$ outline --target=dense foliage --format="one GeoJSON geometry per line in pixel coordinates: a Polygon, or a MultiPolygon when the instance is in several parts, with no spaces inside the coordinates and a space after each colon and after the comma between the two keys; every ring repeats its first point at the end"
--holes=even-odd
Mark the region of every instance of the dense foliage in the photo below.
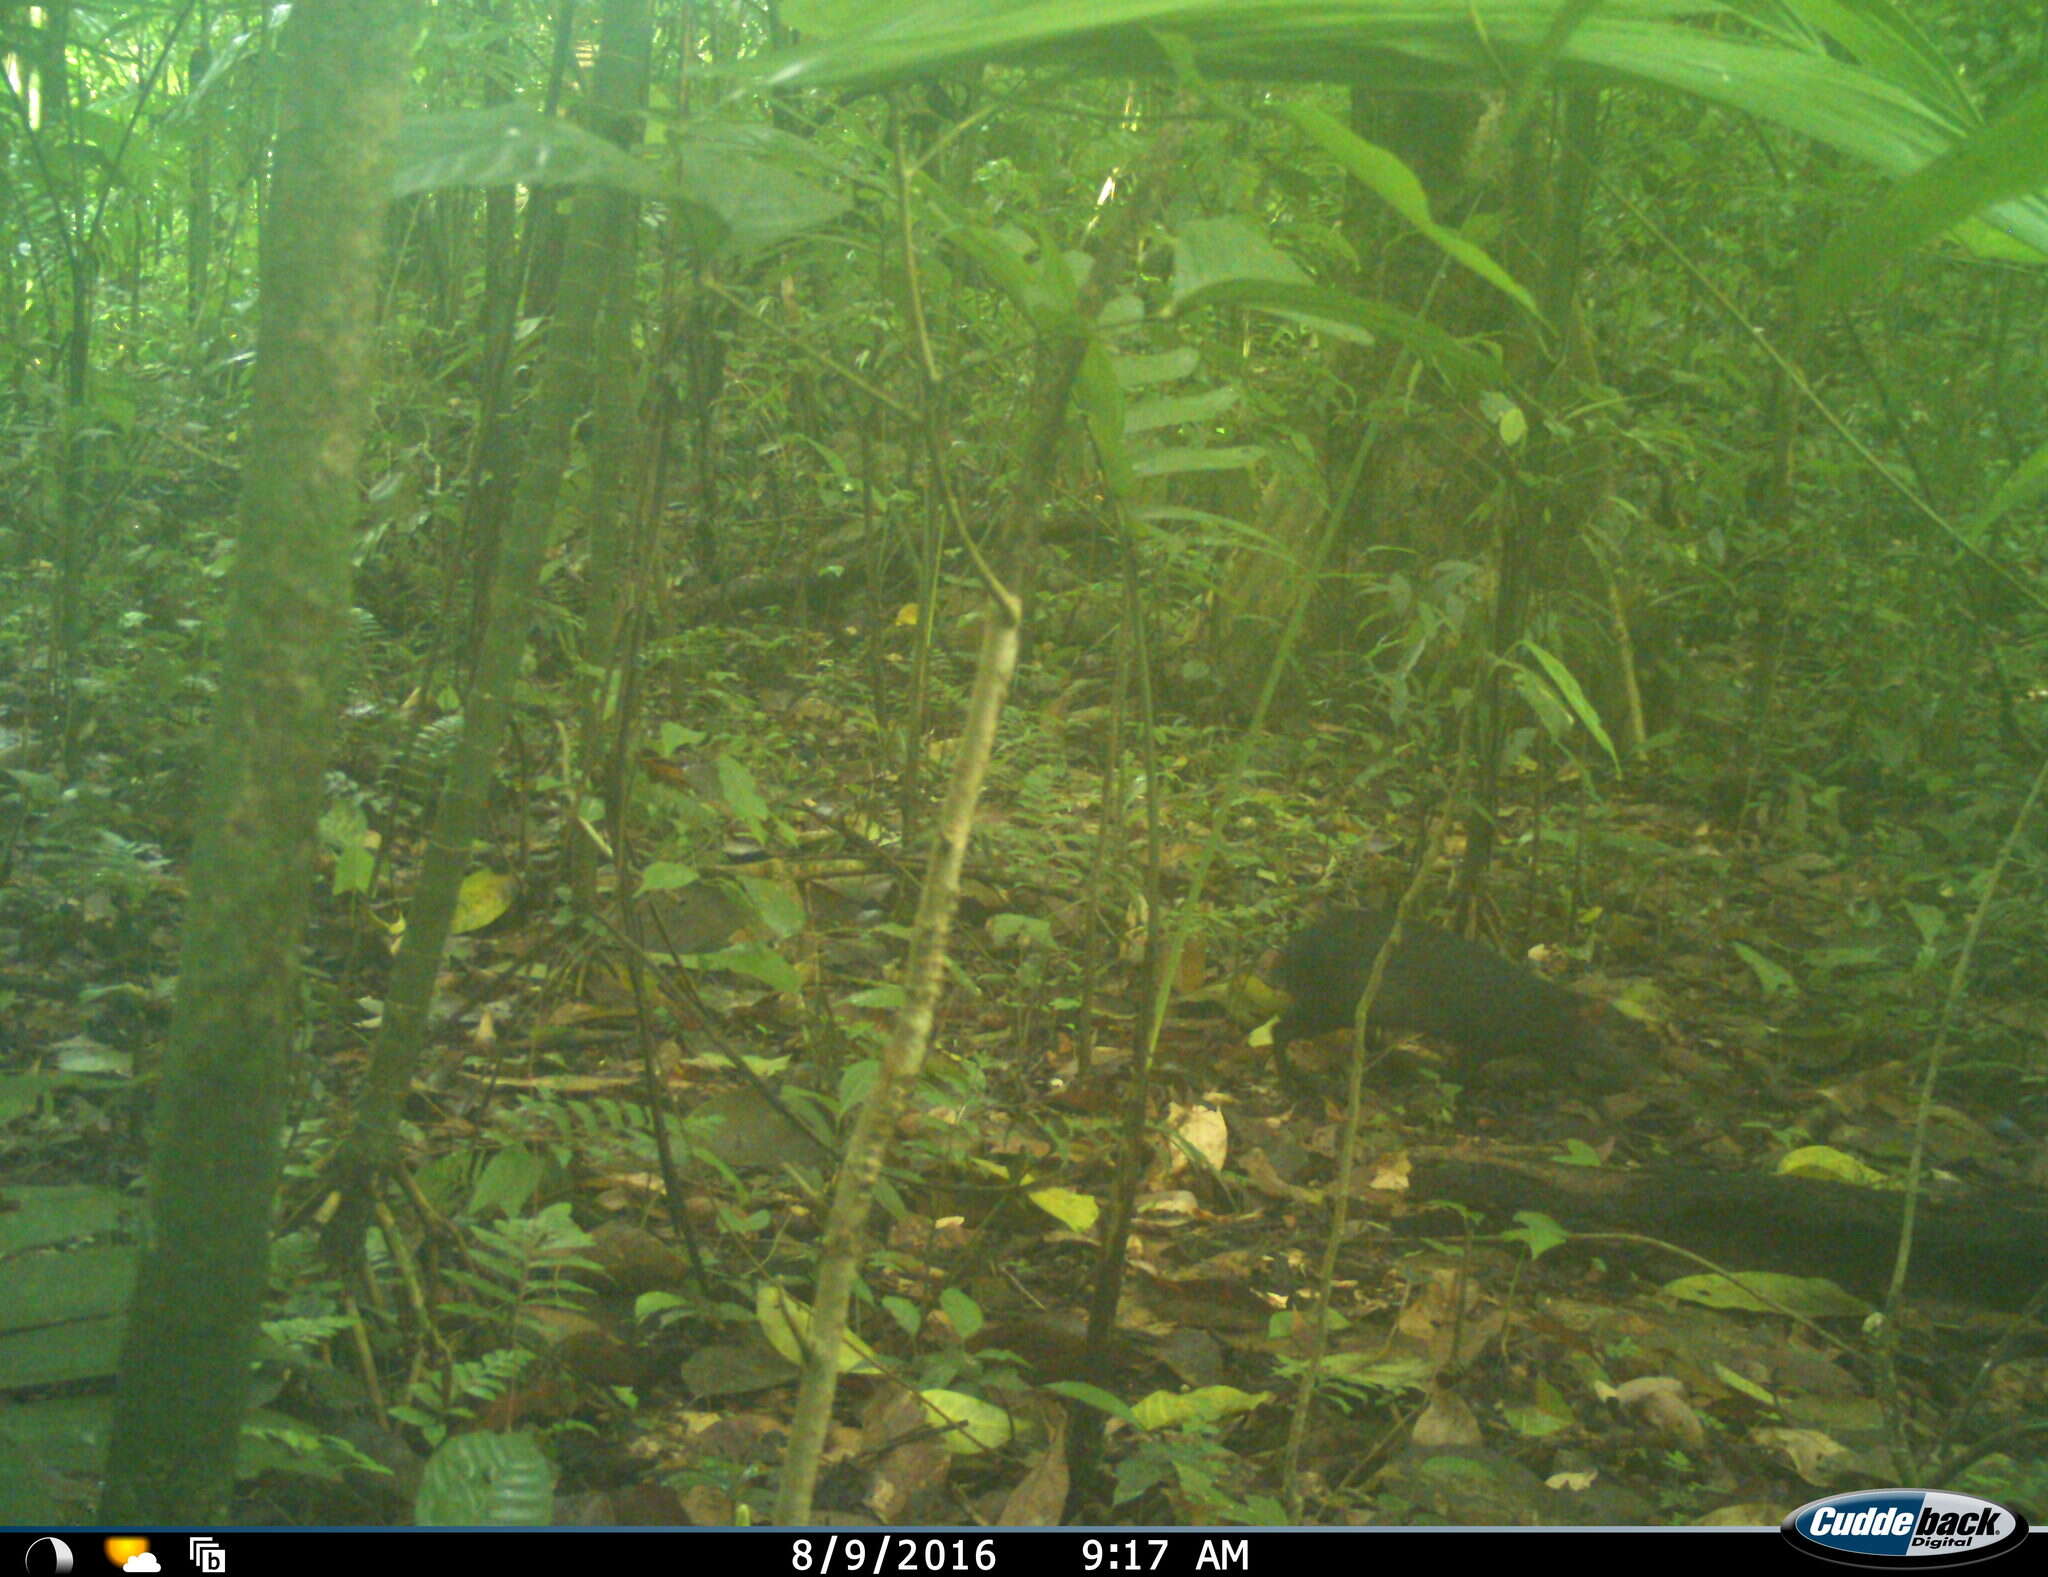
{"type": "MultiPolygon", "coordinates": [[[[97,1501],[152,1140],[161,1213],[178,1120],[274,1130],[225,1074],[274,1053],[286,1115],[276,1198],[259,1157],[232,1175],[273,1230],[231,1508],[240,1522],[731,1521],[817,1507],[894,1522],[1773,1522],[1822,1484],[1946,1481],[2048,1512],[2038,1458],[1997,1442],[2040,1425],[2048,1369],[1924,1325],[1861,1326],[1897,1286],[1805,1283],[1749,1244],[1741,1297],[1531,1212],[1454,1227],[1405,1181],[1445,1128],[1611,1170],[1778,1171],[2032,1203],[2048,1152],[2048,838],[2039,815],[2048,479],[2048,116],[2040,16],[2008,3],[1192,4],[378,5],[412,41],[360,312],[368,375],[289,335],[351,262],[284,254],[308,99],[290,30],[334,25],[333,4],[61,3],[0,16],[0,1222],[0,1522],[78,1517],[97,1501]],[[1566,1079],[1484,1081],[1442,1058],[1365,1080],[1365,1109],[1290,1095],[1246,1036],[1279,1009],[1261,959],[1321,903],[1402,900],[1602,999],[1644,1078],[1599,1096],[1566,1079]],[[886,1152],[822,1461],[779,1478],[802,1362],[829,1407],[831,1219],[865,1222],[862,1113],[886,1152]],[[207,950],[239,924],[269,945],[283,1028],[227,1047],[199,1016],[207,950]],[[283,695],[319,729],[226,787],[236,715],[267,720],[283,695]],[[296,421],[307,466],[344,455],[343,520],[275,460],[296,421]],[[303,375],[347,442],[262,406],[303,375]],[[321,565],[347,545],[351,605],[314,632],[321,565]]],[[[1504,967],[1459,950],[1397,972],[1398,1026],[1496,1027],[1505,1014],[1420,1001],[1504,967]]],[[[1907,1293],[1970,1302],[1974,1289],[1922,1271],[1907,1293]]],[[[136,1320],[185,1295],[144,1275],[136,1320]]],[[[1330,1027],[1371,971],[1348,955],[1330,1027]]]]}

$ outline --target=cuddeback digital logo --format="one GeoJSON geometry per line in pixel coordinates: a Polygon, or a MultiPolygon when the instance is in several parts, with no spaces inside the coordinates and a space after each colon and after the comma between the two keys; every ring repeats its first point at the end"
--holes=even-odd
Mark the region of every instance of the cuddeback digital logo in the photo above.
{"type": "Polygon", "coordinates": [[[1982,1560],[2016,1547],[2028,1534],[2027,1520],[2000,1506],[1968,1495],[1908,1489],[1886,1489],[1826,1498],[1799,1508],[1781,1523],[1781,1531],[1794,1546],[1823,1559],[1864,1566],[1882,1566],[1903,1562],[1936,1567],[1982,1560]]]}

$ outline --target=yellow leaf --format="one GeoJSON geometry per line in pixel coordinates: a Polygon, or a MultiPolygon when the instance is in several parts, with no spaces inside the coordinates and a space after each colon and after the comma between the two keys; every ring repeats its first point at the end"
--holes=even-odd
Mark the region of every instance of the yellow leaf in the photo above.
{"type": "Polygon", "coordinates": [[[968,1455],[999,1448],[1008,1444],[1015,1433],[1016,1425],[1010,1414],[995,1405],[962,1393],[941,1389],[929,1389],[917,1393],[933,1427],[942,1431],[941,1438],[948,1452],[954,1455],[968,1455]]]}
{"type": "Polygon", "coordinates": [[[1265,1392],[1248,1392],[1229,1386],[1211,1386],[1180,1393],[1154,1392],[1134,1403],[1132,1410],[1141,1425],[1150,1431],[1190,1424],[1208,1425],[1227,1417],[1251,1411],[1271,1400],[1273,1394],[1265,1392]]]}
{"type": "Polygon", "coordinates": [[[1028,1196],[1034,1204],[1075,1233],[1086,1233],[1092,1229],[1100,1215],[1099,1203],[1088,1195],[1057,1187],[1047,1187],[1032,1191],[1028,1196]]]}
{"type": "MultiPolygon", "coordinates": [[[[794,1363],[805,1363],[810,1345],[812,1310],[772,1283],[763,1283],[757,1291],[756,1310],[757,1321],[765,1337],[777,1353],[794,1363]]],[[[880,1367],[871,1348],[849,1330],[841,1336],[837,1365],[840,1372],[880,1373],[880,1367]]]]}
{"type": "Polygon", "coordinates": [[[1742,1272],[1740,1284],[1714,1273],[1682,1277],[1666,1283],[1662,1290],[1670,1297],[1712,1308],[1727,1308],[1773,1313],[1783,1310],[1816,1318],[1855,1318],[1868,1313],[1868,1305],[1823,1278],[1799,1277],[1770,1272],[1742,1272]]]}
{"type": "Polygon", "coordinates": [[[481,929],[497,920],[509,910],[517,891],[517,878],[511,874],[477,870],[464,879],[459,890],[453,925],[454,933],[464,934],[481,929]]]}
{"type": "Polygon", "coordinates": [[[1892,1186],[1889,1179],[1853,1156],[1833,1147],[1816,1145],[1795,1149],[1781,1159],[1777,1169],[1780,1174],[1841,1182],[1860,1186],[1881,1188],[1892,1186]]]}

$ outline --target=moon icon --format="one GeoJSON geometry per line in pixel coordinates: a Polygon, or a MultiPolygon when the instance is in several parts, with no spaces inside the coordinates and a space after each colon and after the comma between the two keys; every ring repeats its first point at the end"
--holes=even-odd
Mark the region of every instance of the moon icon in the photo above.
{"type": "Polygon", "coordinates": [[[34,1540],[25,1552],[24,1567],[28,1577],[52,1577],[71,1572],[73,1568],[73,1556],[70,1548],[63,1540],[46,1536],[34,1540]]]}

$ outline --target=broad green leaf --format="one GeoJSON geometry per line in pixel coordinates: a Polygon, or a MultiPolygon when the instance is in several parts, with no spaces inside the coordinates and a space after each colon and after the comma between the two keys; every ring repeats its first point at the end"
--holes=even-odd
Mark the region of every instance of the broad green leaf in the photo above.
{"type": "MultiPolygon", "coordinates": [[[[1246,469],[1264,458],[1265,451],[1261,447],[1248,445],[1219,448],[1176,447],[1150,450],[1133,461],[1134,474],[1144,477],[1156,477],[1217,471],[1246,469]]],[[[1166,511],[1148,511],[1147,519],[1169,518],[1166,511]]]]}
{"type": "Polygon", "coordinates": [[[336,855],[332,884],[332,892],[338,896],[368,892],[375,868],[374,852],[360,843],[340,850],[336,855]]]}
{"type": "Polygon", "coordinates": [[[1260,226],[1244,218],[1228,216],[1188,221],[1175,233],[1171,298],[1177,311],[1206,289],[1232,282],[1256,281],[1308,287],[1315,282],[1299,264],[1271,244],[1260,226]]]}
{"type": "Polygon", "coordinates": [[[1535,659],[1579,722],[1604,750],[1612,762],[1619,766],[1619,756],[1595,708],[1576,678],[1562,661],[1536,642],[1525,639],[1523,645],[1535,659]]]}
{"type": "Polygon", "coordinates": [[[978,1303],[966,1293],[956,1288],[948,1288],[941,1292],[940,1306],[957,1335],[963,1340],[971,1339],[984,1325],[984,1316],[978,1303]]]}
{"type": "Polygon", "coordinates": [[[971,256],[1032,326],[1043,335],[1063,335],[1078,332],[1082,327],[1077,314],[1072,278],[1054,250],[1026,236],[965,223],[948,232],[948,238],[971,256]],[[1036,265],[1027,260],[1027,251],[1037,251],[1040,259],[1036,265]]]}
{"type": "Polygon", "coordinates": [[[1191,346],[1183,346],[1170,351],[1147,354],[1118,354],[1114,360],[1114,370],[1119,383],[1128,391],[1192,377],[1200,366],[1199,353],[1191,346]]]}
{"type": "Polygon", "coordinates": [[[553,1509],[554,1469],[530,1433],[498,1434],[479,1432],[457,1435],[443,1442],[424,1465],[414,1506],[414,1522],[421,1526],[548,1526],[553,1509]]]}
{"type": "Polygon", "coordinates": [[[793,967],[771,948],[760,945],[745,945],[702,955],[686,955],[683,961],[688,968],[721,970],[744,975],[760,982],[779,992],[793,993],[801,991],[802,982],[793,967]]]}
{"type": "Polygon", "coordinates": [[[1711,1370],[1720,1381],[1739,1393],[1765,1406],[1775,1408],[1778,1404],[1778,1398],[1774,1397],[1767,1388],[1744,1376],[1726,1364],[1715,1363],[1711,1370]]]}
{"type": "Polygon", "coordinates": [[[2004,114],[1902,180],[1881,203],[1842,230],[1807,266],[1800,282],[1801,295],[1809,306],[1844,303],[1869,286],[1884,266],[1960,222],[2006,200],[2030,195],[2048,186],[2048,88],[2036,90],[2004,114]]]}
{"type": "MultiPolygon", "coordinates": [[[[1275,83],[1325,81],[1385,92],[1480,91],[1538,69],[1562,83],[1630,84],[1676,92],[1787,128],[1897,177],[1906,175],[1952,148],[1975,128],[1958,84],[1891,7],[1872,0],[1796,0],[1817,30],[1761,31],[1778,13],[1762,5],[1743,8],[1761,36],[1701,24],[1702,17],[1727,8],[1690,0],[1603,0],[1557,38],[1560,0],[1491,0],[1477,13],[1470,0],[1336,0],[1316,5],[1174,0],[1033,0],[994,6],[982,0],[853,3],[831,7],[841,30],[751,63],[746,70],[779,88],[908,83],[948,69],[992,62],[1112,76],[1170,79],[1194,69],[1206,77],[1275,83]]],[[[2048,199],[2037,193],[2002,202],[1991,216],[1998,229],[2048,252],[2048,199]]]]}
{"type": "Polygon", "coordinates": [[[1097,335],[1089,335],[1073,387],[1073,399],[1086,422],[1106,484],[1116,497],[1128,500],[1136,493],[1127,434],[1128,415],[1123,391],[1114,374],[1113,361],[1097,335]]]}
{"type": "Polygon", "coordinates": [[[1474,242],[1434,222],[1425,188],[1409,167],[1389,151],[1358,136],[1323,111],[1305,103],[1282,103],[1276,111],[1317,143],[1351,175],[1395,211],[1409,225],[1452,259],[1509,297],[1534,317],[1542,317],[1533,296],[1474,242]]]}
{"type": "Polygon", "coordinates": [[[788,937],[802,930],[808,918],[801,897],[791,883],[758,877],[740,876],[738,883],[754,913],[777,937],[788,937]]]}
{"type": "MultiPolygon", "coordinates": [[[[1231,386],[1224,386],[1196,394],[1156,398],[1145,401],[1131,408],[1125,418],[1124,429],[1127,434],[1135,434],[1175,425],[1218,421],[1242,403],[1241,391],[1231,386]]],[[[1120,375],[1118,383],[1127,387],[1120,375]]]]}
{"type": "Polygon", "coordinates": [[[551,119],[522,104],[509,102],[491,107],[406,117],[400,129],[391,195],[400,197],[457,186],[483,187],[572,183],[598,185],[650,196],[665,194],[664,184],[652,166],[643,165],[610,142],[564,120],[551,119]]]}
{"type": "Polygon", "coordinates": [[[1077,1381],[1055,1381],[1045,1387],[1048,1391],[1082,1403],[1135,1426],[1139,1421],[1128,1405],[1119,1398],[1097,1386],[1077,1381]]]}
{"type": "Polygon", "coordinates": [[[1939,106],[1965,124],[1976,119],[1978,114],[1962,83],[1960,75],[1912,20],[1886,0],[1784,0],[1785,8],[1842,49],[1861,66],[1939,106]]]}
{"type": "Polygon", "coordinates": [[[125,1225],[130,1228],[140,1204],[116,1188],[95,1188],[89,1184],[58,1184],[52,1188],[9,1187],[0,1197],[0,1257],[98,1235],[125,1225]]]}
{"type": "Polygon", "coordinates": [[[849,208],[849,201],[825,183],[838,177],[809,143],[773,127],[745,122],[698,122],[687,122],[665,144],[674,159],[675,183],[666,193],[690,226],[699,245],[752,256],[829,224],[849,208]]]}
{"type": "Polygon", "coordinates": [[[768,817],[768,807],[753,776],[743,764],[727,756],[719,756],[715,763],[722,800],[735,816],[752,827],[758,827],[768,817]]]}
{"type": "Polygon", "coordinates": [[[1327,1354],[1322,1366],[1323,1373],[1330,1378],[1355,1386],[1388,1391],[1427,1391],[1437,1377],[1428,1360],[1418,1357],[1383,1357],[1374,1352],[1338,1351],[1327,1354]]]}
{"type": "Polygon", "coordinates": [[[533,1200],[548,1172],[546,1163],[526,1147],[516,1145],[497,1150],[478,1173],[465,1213],[472,1217],[494,1214],[512,1215],[522,1210],[533,1200]]]}
{"type": "Polygon", "coordinates": [[[1510,1242],[1520,1242],[1527,1247],[1532,1259],[1540,1258],[1543,1254],[1569,1240],[1569,1234],[1552,1218],[1539,1212],[1524,1211],[1515,1213],[1517,1226],[1502,1232],[1503,1239],[1510,1242]]]}
{"type": "MultiPolygon", "coordinates": [[[[10,1335],[32,1326],[49,1326],[124,1313],[132,1290],[139,1251],[133,1247],[82,1248],[67,1253],[26,1256],[10,1262],[7,1276],[0,1278],[0,1333],[10,1335]]],[[[0,1383],[19,1383],[0,1369],[0,1383]]]]}

